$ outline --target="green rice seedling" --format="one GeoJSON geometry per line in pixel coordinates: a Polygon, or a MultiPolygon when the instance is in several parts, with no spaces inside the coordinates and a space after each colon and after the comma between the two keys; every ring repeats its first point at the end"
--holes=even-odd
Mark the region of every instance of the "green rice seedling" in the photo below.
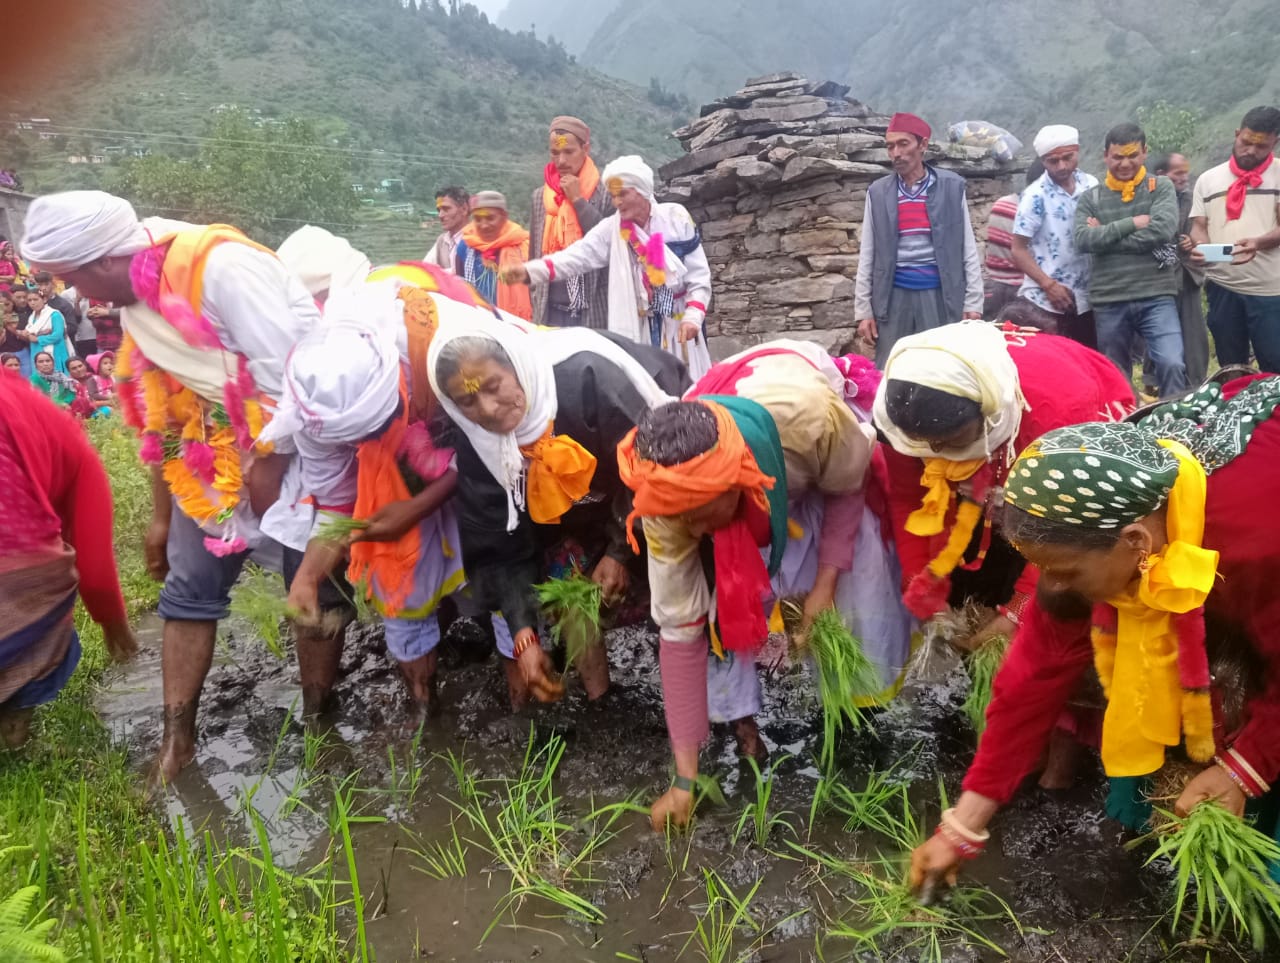
{"type": "Polygon", "coordinates": [[[750,904],[764,879],[758,879],[745,896],[739,897],[715,871],[703,868],[706,903],[704,911],[695,921],[695,927],[680,952],[681,958],[691,946],[696,946],[700,958],[706,963],[735,963],[752,953],[752,948],[735,952],[735,937],[741,928],[753,934],[752,946],[757,942],[761,927],[750,914],[750,904]]]}
{"type": "Polygon", "coordinates": [[[568,663],[572,664],[590,647],[600,644],[602,639],[601,624],[602,587],[576,568],[568,577],[552,579],[534,586],[544,612],[551,623],[553,637],[557,643],[564,645],[568,663]]]}
{"type": "Polygon", "coordinates": [[[970,678],[970,688],[962,709],[976,733],[981,734],[985,729],[987,708],[991,702],[994,678],[1005,658],[1010,642],[1009,636],[1001,635],[990,639],[967,657],[966,665],[970,678]]]}
{"type": "Polygon", "coordinates": [[[793,830],[788,818],[795,814],[789,811],[769,815],[769,806],[775,785],[776,767],[791,757],[785,755],[772,763],[768,776],[764,778],[756,760],[748,756],[747,761],[754,772],[755,799],[747,804],[739,818],[732,837],[735,845],[747,829],[751,829],[754,842],[759,849],[764,850],[774,829],[793,830]]]}
{"type": "Polygon", "coordinates": [[[1235,816],[1214,800],[1200,803],[1183,820],[1166,811],[1157,811],[1165,822],[1165,827],[1127,845],[1132,847],[1151,840],[1156,846],[1147,863],[1167,858],[1175,873],[1175,897],[1171,915],[1175,928],[1182,919],[1190,891],[1194,890],[1195,909],[1191,924],[1191,938],[1199,938],[1205,930],[1218,938],[1229,926],[1237,937],[1248,936],[1256,949],[1262,950],[1269,931],[1280,930],[1280,886],[1270,877],[1270,869],[1280,862],[1280,843],[1256,829],[1249,821],[1235,816]]]}
{"type": "Polygon", "coordinates": [[[36,922],[30,918],[41,887],[31,885],[20,888],[0,902],[0,958],[11,963],[64,963],[67,956],[49,942],[49,937],[57,922],[54,918],[36,922]]]}
{"type": "Polygon", "coordinates": [[[864,717],[854,701],[858,698],[872,695],[881,689],[879,673],[837,611],[832,607],[818,614],[809,628],[808,648],[817,666],[819,679],[819,691],[823,714],[823,740],[820,752],[820,768],[827,773],[833,768],[836,738],[839,731],[847,725],[859,729],[864,717]]]}
{"type": "Polygon", "coordinates": [[[827,791],[829,808],[845,817],[846,831],[868,831],[879,834],[893,841],[898,848],[909,849],[921,841],[921,830],[909,799],[909,784],[899,775],[899,767],[895,766],[887,770],[870,772],[862,789],[857,791],[839,781],[833,781],[827,791]]]}
{"type": "Polygon", "coordinates": [[[369,521],[351,517],[333,514],[326,514],[325,519],[317,528],[314,537],[320,540],[338,543],[344,545],[349,541],[351,535],[362,531],[368,527],[369,521]]]}
{"type": "Polygon", "coordinates": [[[419,754],[425,725],[425,720],[418,728],[403,751],[403,765],[398,759],[394,745],[387,746],[390,784],[392,792],[408,803],[412,803],[421,785],[425,770],[423,763],[419,758],[419,754]]]}
{"type": "Polygon", "coordinates": [[[467,874],[466,860],[468,849],[458,834],[455,820],[450,820],[450,835],[445,839],[409,851],[420,860],[415,869],[432,879],[439,880],[454,878],[465,878],[467,874]]]}
{"type": "Polygon", "coordinates": [[[231,592],[231,614],[249,623],[257,636],[277,658],[284,659],[286,655],[282,642],[281,627],[287,616],[287,594],[282,576],[250,563],[231,592]]]}

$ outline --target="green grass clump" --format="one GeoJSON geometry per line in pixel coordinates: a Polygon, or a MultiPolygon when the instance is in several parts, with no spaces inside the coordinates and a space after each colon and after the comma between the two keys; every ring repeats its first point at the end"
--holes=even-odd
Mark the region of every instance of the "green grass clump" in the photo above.
{"type": "Polygon", "coordinates": [[[1205,930],[1218,938],[1229,925],[1237,937],[1248,936],[1259,951],[1264,946],[1268,930],[1280,930],[1280,886],[1270,876],[1270,868],[1280,862],[1280,843],[1254,828],[1253,824],[1230,813],[1216,801],[1205,801],[1196,806],[1184,820],[1159,809],[1156,813],[1170,821],[1165,827],[1128,845],[1154,840],[1155,849],[1147,863],[1167,858],[1175,873],[1175,898],[1172,915],[1175,928],[1194,889],[1195,911],[1191,926],[1191,939],[1199,938],[1205,930]]]}
{"type": "Polygon", "coordinates": [[[966,664],[971,683],[970,688],[962,709],[975,731],[980,734],[985,730],[987,709],[991,701],[995,676],[1003,662],[1010,643],[1009,636],[999,635],[988,640],[967,657],[966,664]]]}
{"type": "Polygon", "coordinates": [[[284,659],[286,655],[282,642],[282,627],[287,615],[287,595],[282,576],[253,564],[248,564],[231,593],[231,614],[247,622],[257,636],[277,658],[284,659]]]}
{"type": "Polygon", "coordinates": [[[590,647],[601,642],[601,619],[602,591],[601,586],[576,568],[573,573],[564,578],[552,579],[534,586],[545,614],[551,622],[553,638],[565,646],[567,660],[571,664],[590,647]]]}
{"type": "Polygon", "coordinates": [[[835,742],[838,731],[848,725],[858,729],[864,720],[855,700],[875,694],[882,687],[878,671],[834,607],[817,614],[809,628],[808,648],[818,668],[824,732],[820,756],[821,769],[830,771],[834,762],[835,742]]]}

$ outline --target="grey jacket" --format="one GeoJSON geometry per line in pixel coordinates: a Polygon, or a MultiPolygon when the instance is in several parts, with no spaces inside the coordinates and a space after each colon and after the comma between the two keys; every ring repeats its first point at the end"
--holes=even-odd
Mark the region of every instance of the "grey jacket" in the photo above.
{"type": "MultiPolygon", "coordinates": [[[[604,330],[608,328],[608,298],[607,291],[608,269],[601,269],[585,275],[586,299],[581,326],[604,330]]],[[[575,202],[580,227],[584,235],[613,212],[612,200],[602,179],[592,196],[575,202]]],[[[529,260],[542,258],[542,239],[545,211],[543,200],[543,189],[540,185],[533,193],[529,226],[530,239],[529,260]]],[[[534,324],[545,324],[551,287],[546,284],[531,288],[532,320],[534,324]]]]}
{"type": "MultiPolygon", "coordinates": [[[[956,173],[930,166],[938,180],[928,197],[927,203],[944,304],[947,316],[958,322],[965,313],[981,313],[985,304],[981,266],[966,199],[964,179],[956,173]]],[[[882,321],[886,319],[897,265],[898,229],[897,174],[891,174],[874,181],[868,189],[862,231],[855,301],[855,316],[859,319],[871,317],[882,321]]]]}

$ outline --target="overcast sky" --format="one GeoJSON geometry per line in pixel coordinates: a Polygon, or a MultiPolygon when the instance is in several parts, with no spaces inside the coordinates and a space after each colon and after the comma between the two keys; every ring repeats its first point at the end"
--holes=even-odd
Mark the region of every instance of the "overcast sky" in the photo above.
{"type": "Polygon", "coordinates": [[[467,0],[473,4],[488,15],[491,21],[495,19],[500,12],[507,6],[507,0],[467,0]]]}

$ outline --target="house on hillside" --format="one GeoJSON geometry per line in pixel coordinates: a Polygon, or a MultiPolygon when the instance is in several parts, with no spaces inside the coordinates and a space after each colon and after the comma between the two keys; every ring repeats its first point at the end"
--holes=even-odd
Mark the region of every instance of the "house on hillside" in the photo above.
{"type": "Polygon", "coordinates": [[[407,215],[411,216],[414,212],[414,208],[412,203],[405,202],[401,203],[388,204],[387,210],[396,214],[407,215]]]}
{"type": "Polygon", "coordinates": [[[381,179],[380,186],[386,190],[403,191],[404,187],[404,183],[402,178],[381,179]]]}

